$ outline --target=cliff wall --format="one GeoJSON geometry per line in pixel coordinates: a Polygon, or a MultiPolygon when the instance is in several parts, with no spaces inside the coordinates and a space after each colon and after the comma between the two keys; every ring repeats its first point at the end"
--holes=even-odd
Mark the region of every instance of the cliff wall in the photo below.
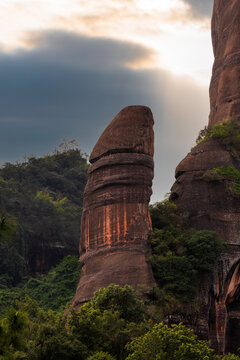
{"type": "MultiPolygon", "coordinates": [[[[240,257],[240,194],[237,190],[238,182],[226,182],[223,177],[206,177],[214,173],[216,168],[240,170],[240,160],[238,151],[234,153],[216,138],[210,137],[197,145],[181,162],[176,168],[176,181],[171,190],[171,198],[176,204],[186,226],[198,229],[207,229],[216,231],[228,243],[228,247],[221,257],[212,279],[203,279],[199,290],[198,299],[202,305],[200,321],[197,327],[204,337],[210,339],[212,345],[220,355],[228,351],[235,352],[239,346],[240,330],[240,279],[240,273],[239,269],[240,257]]],[[[215,58],[210,89],[210,96],[211,110],[209,120],[209,128],[213,128],[217,124],[228,121],[233,118],[240,123],[240,44],[239,40],[240,30],[240,8],[238,0],[215,0],[212,21],[212,38],[215,58]]]]}

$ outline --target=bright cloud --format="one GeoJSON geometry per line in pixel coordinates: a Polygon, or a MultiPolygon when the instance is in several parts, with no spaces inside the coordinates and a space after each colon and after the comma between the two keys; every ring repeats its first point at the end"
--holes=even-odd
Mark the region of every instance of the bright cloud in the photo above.
{"type": "Polygon", "coordinates": [[[130,63],[133,68],[159,68],[166,69],[176,74],[190,76],[200,83],[206,85],[209,81],[211,65],[212,64],[210,34],[210,18],[198,19],[192,15],[189,5],[195,1],[177,0],[123,0],[119,1],[113,0],[11,0],[0,0],[0,47],[11,51],[19,47],[33,47],[33,43],[28,41],[29,33],[54,29],[63,30],[94,37],[98,36],[117,40],[134,42],[151,48],[156,54],[147,60],[149,61],[130,63]]]}
{"type": "Polygon", "coordinates": [[[13,160],[27,154],[44,154],[64,138],[77,138],[83,150],[90,152],[104,128],[122,107],[133,104],[144,104],[150,106],[154,113],[156,142],[154,200],[160,199],[171,187],[175,167],[188,151],[201,128],[206,124],[209,111],[208,93],[207,89],[212,65],[210,27],[210,6],[213,0],[55,0],[0,0],[0,92],[5,95],[0,98],[0,119],[1,126],[0,139],[0,161],[13,160]]]}
{"type": "Polygon", "coordinates": [[[156,69],[138,70],[129,68],[124,64],[150,57],[149,49],[135,44],[103,38],[82,36],[62,31],[52,31],[48,32],[38,32],[32,40],[35,44],[35,48],[17,50],[13,53],[0,52],[0,110],[0,162],[21,160],[25,154],[45,154],[65,138],[78,140],[82,150],[90,153],[99,136],[119,110],[127,105],[140,104],[149,106],[153,111],[155,122],[155,173],[153,201],[160,200],[173,184],[174,169],[179,161],[186,155],[197,136],[198,131],[206,124],[209,108],[207,89],[199,86],[189,78],[176,76],[165,70],[156,69]]]}

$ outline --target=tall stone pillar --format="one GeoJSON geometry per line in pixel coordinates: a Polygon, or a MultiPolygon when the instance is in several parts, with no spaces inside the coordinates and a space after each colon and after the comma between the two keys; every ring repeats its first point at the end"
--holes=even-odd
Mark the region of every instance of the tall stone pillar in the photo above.
{"type": "MultiPolygon", "coordinates": [[[[228,244],[228,248],[221,256],[218,266],[215,270],[213,278],[206,278],[201,282],[198,300],[202,303],[201,321],[204,326],[205,337],[209,339],[218,354],[222,354],[230,348],[231,352],[236,350],[236,344],[229,334],[240,334],[240,299],[239,295],[240,287],[238,283],[230,300],[227,296],[232,279],[233,270],[240,260],[240,197],[230,193],[224,181],[206,181],[203,176],[207,171],[222,167],[234,167],[240,171],[240,159],[235,157],[220,143],[216,139],[210,138],[195,146],[176,168],[176,180],[171,190],[171,198],[176,204],[186,226],[198,229],[207,229],[216,231],[228,244]]],[[[215,0],[212,19],[212,39],[215,58],[210,87],[210,106],[209,127],[229,120],[234,117],[240,123],[240,5],[239,0],[215,0]]]]}
{"type": "Polygon", "coordinates": [[[210,111],[209,124],[212,127],[215,123],[220,123],[229,119],[234,118],[240,121],[240,39],[240,25],[239,21],[240,17],[240,7],[239,0],[215,0],[212,19],[212,40],[215,59],[213,67],[212,77],[210,87],[210,101],[211,107],[210,111]]]}
{"type": "Polygon", "coordinates": [[[84,201],[81,226],[80,253],[80,261],[83,265],[80,281],[72,304],[76,308],[93,297],[94,292],[101,287],[105,287],[112,283],[120,285],[130,284],[135,290],[139,286],[152,286],[154,282],[150,265],[147,260],[150,251],[149,244],[152,229],[148,206],[152,191],[154,139],[152,114],[149,108],[142,106],[130,106],[123,109],[112,121],[100,137],[91,154],[88,180],[84,194],[84,201]]]}

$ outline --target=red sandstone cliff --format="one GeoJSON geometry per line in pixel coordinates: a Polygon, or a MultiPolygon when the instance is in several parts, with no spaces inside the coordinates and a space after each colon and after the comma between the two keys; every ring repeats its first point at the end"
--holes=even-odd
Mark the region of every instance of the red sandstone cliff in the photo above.
{"type": "Polygon", "coordinates": [[[211,109],[209,121],[209,125],[211,126],[217,123],[227,120],[232,117],[236,119],[240,120],[240,100],[239,96],[240,92],[240,44],[239,40],[240,32],[240,26],[239,22],[240,14],[240,9],[239,0],[215,0],[212,19],[212,39],[215,58],[210,88],[210,99],[211,109]]]}
{"type": "Polygon", "coordinates": [[[102,134],[94,148],[90,157],[91,165],[89,169],[88,180],[84,194],[84,202],[81,225],[80,260],[83,265],[81,277],[73,303],[75,308],[93,297],[93,293],[100,287],[105,287],[112,283],[121,285],[130,284],[135,290],[139,285],[150,286],[154,283],[152,272],[146,257],[149,253],[149,242],[152,230],[148,207],[149,202],[152,191],[154,138],[153,129],[153,117],[150,109],[143,106],[130,106],[123,109],[112,121],[102,134]]]}
{"type": "MultiPolygon", "coordinates": [[[[198,298],[202,304],[202,309],[198,327],[205,337],[209,338],[213,346],[219,354],[230,351],[235,352],[239,346],[240,330],[240,280],[239,264],[240,260],[240,198],[234,196],[228,192],[224,183],[220,181],[206,181],[199,175],[209,170],[222,166],[226,167],[233,166],[240,171],[240,158],[232,155],[226,148],[214,139],[208,139],[196,146],[182,161],[176,169],[176,181],[171,190],[171,198],[177,205],[186,226],[198,229],[209,229],[217,232],[229,243],[227,251],[223,254],[215,271],[213,279],[205,279],[200,286],[198,298]]],[[[240,43],[239,39],[240,31],[240,9],[239,0],[215,0],[212,21],[212,36],[215,58],[210,89],[210,96],[211,110],[209,120],[210,128],[219,123],[227,121],[232,117],[240,122],[240,43]]]]}

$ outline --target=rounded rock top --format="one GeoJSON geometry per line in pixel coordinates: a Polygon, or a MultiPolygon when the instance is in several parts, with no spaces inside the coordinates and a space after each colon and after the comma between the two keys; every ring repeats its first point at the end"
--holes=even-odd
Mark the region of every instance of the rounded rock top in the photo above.
{"type": "Polygon", "coordinates": [[[152,156],[154,152],[154,139],[153,126],[154,122],[152,113],[149,107],[145,106],[135,105],[133,106],[128,106],[122,109],[110,123],[101,135],[90,156],[90,162],[93,163],[102,157],[110,154],[123,152],[130,153],[141,153],[152,156]]]}

